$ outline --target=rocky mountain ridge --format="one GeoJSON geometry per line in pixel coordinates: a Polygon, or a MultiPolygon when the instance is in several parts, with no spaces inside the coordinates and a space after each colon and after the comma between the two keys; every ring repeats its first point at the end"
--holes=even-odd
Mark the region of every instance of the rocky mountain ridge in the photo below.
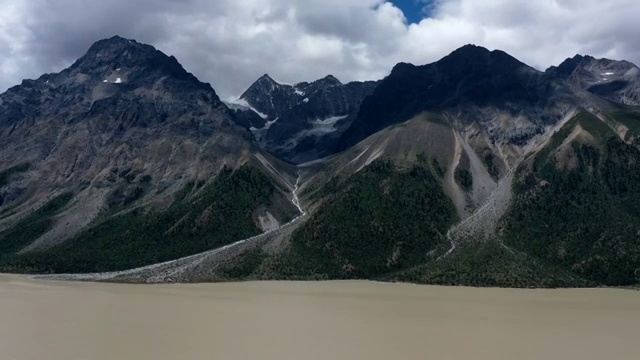
{"type": "Polygon", "coordinates": [[[340,144],[345,148],[371,134],[392,124],[404,121],[422,112],[450,112],[454,117],[463,112],[462,126],[477,122],[488,133],[492,140],[504,140],[514,143],[523,143],[544,130],[545,126],[556,123],[567,109],[578,105],[571,91],[560,81],[530,67],[502,51],[492,51],[473,45],[467,45],[434,63],[420,66],[402,63],[398,64],[376,89],[372,95],[365,100],[358,115],[350,129],[345,132],[340,144]],[[493,121],[498,116],[511,121],[493,121]]]}
{"type": "MultiPolygon", "coordinates": [[[[0,162],[3,170],[14,169],[0,190],[1,203],[0,230],[9,231],[40,209],[61,197],[66,199],[29,239],[20,250],[24,252],[49,248],[72,238],[93,225],[121,211],[128,211],[141,206],[146,209],[163,210],[173,202],[177,191],[190,184],[208,185],[224,167],[236,169],[249,162],[263,168],[269,162],[253,144],[251,133],[234,123],[228,109],[209,85],[201,82],[181,67],[175,58],[164,54],[150,46],[116,36],[96,43],[75,63],[60,73],[44,75],[36,80],[28,80],[0,95],[0,162]]],[[[282,179],[290,182],[290,174],[282,179]]]]}
{"type": "Polygon", "coordinates": [[[557,67],[550,67],[545,73],[565,81],[572,87],[590,92],[613,102],[628,105],[636,106],[640,105],[640,69],[635,65],[627,61],[618,61],[607,59],[599,59],[589,56],[576,55],[575,57],[566,60],[557,67]]]}
{"type": "Polygon", "coordinates": [[[257,141],[263,148],[288,161],[299,163],[316,159],[329,155],[343,131],[350,125],[362,102],[376,87],[377,82],[351,82],[343,85],[335,76],[330,75],[312,82],[303,82],[292,85],[278,83],[266,73],[255,82],[236,100],[227,104],[234,110],[236,122],[250,129],[255,136],[257,141]]]}

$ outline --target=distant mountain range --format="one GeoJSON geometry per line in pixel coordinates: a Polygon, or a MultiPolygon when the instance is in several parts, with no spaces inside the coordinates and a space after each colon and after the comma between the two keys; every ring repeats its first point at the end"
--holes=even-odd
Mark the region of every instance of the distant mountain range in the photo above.
{"type": "Polygon", "coordinates": [[[175,58],[132,40],[115,37],[97,42],[67,70],[24,82],[0,95],[0,270],[10,272],[86,274],[54,276],[61,278],[143,282],[261,279],[334,279],[357,278],[453,285],[531,287],[630,285],[640,281],[640,69],[630,63],[578,55],[541,73],[504,52],[468,45],[429,65],[398,64],[382,81],[342,83],[331,75],[309,83],[283,84],[264,74],[235,101],[222,102],[211,87],[184,70],[175,58]]]}
{"type": "Polygon", "coordinates": [[[302,163],[330,155],[341,135],[352,123],[363,100],[373,92],[379,82],[352,82],[344,85],[337,79],[330,75],[310,83],[304,82],[293,85],[283,84],[277,82],[265,74],[253,84],[236,100],[227,104],[233,110],[236,121],[252,131],[259,145],[264,149],[287,161],[302,163]]]}

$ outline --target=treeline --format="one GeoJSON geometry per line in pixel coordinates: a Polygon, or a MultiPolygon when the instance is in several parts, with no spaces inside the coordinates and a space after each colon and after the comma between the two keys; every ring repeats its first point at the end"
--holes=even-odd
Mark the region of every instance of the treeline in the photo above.
{"type": "MultiPolygon", "coordinates": [[[[177,196],[177,200],[166,209],[157,210],[138,208],[125,214],[110,217],[62,244],[45,252],[12,257],[3,261],[2,267],[6,270],[26,272],[100,272],[126,269],[169,260],[216,248],[261,233],[254,220],[254,211],[260,206],[271,207],[277,192],[270,178],[261,171],[250,166],[244,166],[234,171],[226,168],[209,184],[201,189],[193,183],[188,184],[177,196]]],[[[282,221],[288,221],[290,215],[295,209],[281,209],[282,221]]]]}
{"type": "MultiPolygon", "coordinates": [[[[559,170],[554,157],[545,152],[545,158],[537,158],[535,170],[529,174],[521,173],[522,180],[514,186],[515,200],[505,220],[504,240],[511,246],[572,271],[582,277],[602,284],[613,285],[626,285],[640,282],[640,150],[621,141],[609,129],[609,137],[601,130],[596,135],[601,141],[600,146],[572,143],[578,166],[572,170],[559,170]]],[[[588,124],[581,123],[589,131],[588,124]]]]}
{"type": "Polygon", "coordinates": [[[389,161],[377,160],[341,184],[330,182],[326,185],[332,189],[320,192],[328,195],[321,206],[305,224],[293,234],[290,247],[271,264],[271,273],[267,277],[295,279],[304,278],[373,278],[389,272],[413,266],[431,259],[429,253],[439,243],[445,241],[442,236],[457,219],[455,208],[443,191],[441,180],[435,176],[430,166],[425,161],[407,170],[398,169],[389,161]]]}
{"type": "Polygon", "coordinates": [[[459,245],[455,252],[449,256],[438,261],[432,261],[407,270],[385,276],[384,280],[455,286],[492,287],[535,288],[574,287],[593,286],[593,282],[587,281],[565,269],[545,261],[540,260],[521,252],[513,252],[504,247],[497,241],[488,241],[484,242],[472,242],[459,245]]]}
{"type": "Polygon", "coordinates": [[[52,217],[66,206],[73,197],[73,193],[64,193],[54,197],[38,209],[17,223],[12,227],[4,231],[0,232],[0,261],[8,256],[20,250],[51,229],[53,222],[52,217]]]}

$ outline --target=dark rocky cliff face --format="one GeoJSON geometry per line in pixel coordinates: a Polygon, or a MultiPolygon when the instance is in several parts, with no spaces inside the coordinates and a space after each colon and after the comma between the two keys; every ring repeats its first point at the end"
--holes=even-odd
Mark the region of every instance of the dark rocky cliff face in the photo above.
{"type": "MultiPolygon", "coordinates": [[[[219,108],[224,113],[222,103],[210,85],[200,82],[191,74],[184,70],[174,57],[169,57],[150,46],[118,37],[96,42],[86,53],[70,67],[57,74],[46,74],[36,80],[26,80],[20,85],[13,87],[0,96],[0,105],[4,110],[0,115],[0,123],[4,126],[20,126],[19,122],[32,121],[43,116],[64,117],[63,123],[72,123],[97,114],[113,105],[112,114],[127,112],[120,106],[124,102],[132,102],[128,106],[140,109],[147,107],[152,113],[137,116],[157,124],[176,114],[174,105],[180,103],[180,107],[187,109],[191,106],[219,108]],[[194,91],[198,95],[193,97],[194,91]]],[[[227,121],[222,121],[220,117],[216,122],[217,127],[230,127],[227,121]]]]}
{"type": "MultiPolygon", "coordinates": [[[[531,136],[540,131],[542,126],[558,121],[558,116],[545,110],[570,99],[570,91],[558,81],[526,65],[502,51],[490,51],[484,48],[468,44],[435,63],[421,66],[403,63],[396,65],[389,76],[382,81],[371,96],[365,99],[357,116],[350,128],[345,132],[341,140],[339,149],[345,149],[367,136],[392,124],[404,121],[422,112],[449,112],[455,116],[462,113],[462,122],[487,122],[486,110],[495,110],[516,117],[524,115],[530,125],[523,136],[531,136]]],[[[514,136],[520,137],[524,134],[498,134],[500,129],[494,129],[497,136],[507,137],[514,136]]],[[[493,127],[490,123],[486,127],[493,127]]]]}
{"type": "Polygon", "coordinates": [[[64,232],[66,237],[88,224],[101,212],[143,197],[153,200],[156,193],[166,197],[186,183],[192,181],[207,182],[218,173],[224,164],[233,168],[246,160],[252,148],[252,134],[233,122],[229,110],[220,100],[210,85],[199,81],[182,67],[175,58],[166,55],[152,47],[119,37],[114,37],[96,43],[70,67],[56,74],[46,74],[35,80],[26,80],[0,96],[0,171],[28,163],[28,170],[14,174],[5,185],[0,185],[0,195],[4,198],[1,210],[12,209],[0,218],[0,231],[57,194],[70,193],[77,197],[69,211],[69,230],[64,232]]]}
{"type": "Polygon", "coordinates": [[[162,138],[188,137],[190,141],[200,145],[207,143],[211,137],[222,135],[237,136],[247,143],[251,137],[232,123],[228,111],[209,84],[202,83],[191,74],[184,70],[174,57],[169,57],[149,46],[118,37],[114,37],[94,44],[85,55],[68,68],[57,74],[47,74],[36,80],[26,80],[0,96],[0,134],[3,138],[3,163],[10,163],[10,157],[19,157],[24,161],[39,161],[50,157],[70,144],[66,141],[82,133],[82,151],[73,152],[75,156],[83,157],[100,149],[118,143],[141,148],[162,138]]]}
{"type": "Polygon", "coordinates": [[[237,123],[252,129],[259,144],[267,150],[289,161],[297,163],[316,159],[329,154],[339,136],[350,124],[365,97],[372,93],[378,82],[352,82],[344,85],[337,79],[330,75],[313,82],[304,82],[293,85],[281,84],[265,74],[249,87],[231,107],[235,109],[234,117],[237,123]]]}

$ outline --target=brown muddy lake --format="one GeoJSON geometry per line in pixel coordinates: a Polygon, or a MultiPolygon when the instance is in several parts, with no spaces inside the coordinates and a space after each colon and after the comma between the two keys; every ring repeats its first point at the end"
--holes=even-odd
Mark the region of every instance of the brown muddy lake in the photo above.
{"type": "Polygon", "coordinates": [[[527,290],[439,287],[357,281],[323,282],[260,282],[209,284],[136,285],[62,282],[32,280],[24,276],[0,275],[0,360],[183,359],[553,359],[640,359],[640,291],[606,289],[527,290]]]}

